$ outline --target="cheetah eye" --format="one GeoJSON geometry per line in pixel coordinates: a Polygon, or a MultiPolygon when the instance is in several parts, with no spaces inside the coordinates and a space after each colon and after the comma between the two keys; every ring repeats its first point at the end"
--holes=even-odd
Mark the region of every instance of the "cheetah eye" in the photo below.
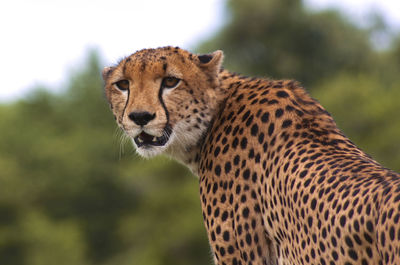
{"type": "Polygon", "coordinates": [[[116,87],[120,90],[123,91],[125,91],[129,89],[129,81],[127,80],[121,80],[117,82],[115,82],[116,87]]]}
{"type": "Polygon", "coordinates": [[[177,86],[179,83],[180,81],[181,80],[175,77],[173,77],[169,76],[171,77],[165,77],[162,81],[162,87],[165,88],[173,88],[177,86]]]}

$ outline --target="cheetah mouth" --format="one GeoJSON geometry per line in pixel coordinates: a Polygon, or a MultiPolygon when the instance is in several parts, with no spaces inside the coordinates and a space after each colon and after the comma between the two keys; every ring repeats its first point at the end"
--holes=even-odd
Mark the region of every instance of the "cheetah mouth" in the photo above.
{"type": "Polygon", "coordinates": [[[163,133],[161,137],[157,137],[149,134],[143,131],[137,136],[134,139],[135,142],[138,148],[141,147],[160,146],[164,146],[168,141],[172,132],[172,129],[168,125],[165,129],[164,127],[163,133]]]}

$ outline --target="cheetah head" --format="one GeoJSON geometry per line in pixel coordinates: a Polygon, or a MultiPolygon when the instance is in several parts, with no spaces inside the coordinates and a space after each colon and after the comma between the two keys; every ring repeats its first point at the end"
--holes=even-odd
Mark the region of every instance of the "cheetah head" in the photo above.
{"type": "Polygon", "coordinates": [[[165,47],[156,49],[147,49],[139,51],[122,60],[117,66],[103,68],[103,78],[105,82],[105,94],[119,127],[131,138],[138,154],[144,157],[152,157],[162,153],[166,153],[174,157],[182,155],[198,143],[207,129],[218,104],[218,75],[224,54],[220,50],[208,55],[195,55],[179,48],[165,47]]]}

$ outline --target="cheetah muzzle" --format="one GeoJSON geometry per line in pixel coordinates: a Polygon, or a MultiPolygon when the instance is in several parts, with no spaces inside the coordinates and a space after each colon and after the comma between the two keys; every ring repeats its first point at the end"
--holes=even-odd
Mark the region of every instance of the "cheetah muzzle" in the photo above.
{"type": "Polygon", "coordinates": [[[138,148],[149,148],[152,146],[164,146],[168,141],[172,132],[172,129],[168,125],[164,130],[162,136],[160,137],[154,136],[149,134],[144,131],[143,131],[137,136],[133,138],[138,148]]]}

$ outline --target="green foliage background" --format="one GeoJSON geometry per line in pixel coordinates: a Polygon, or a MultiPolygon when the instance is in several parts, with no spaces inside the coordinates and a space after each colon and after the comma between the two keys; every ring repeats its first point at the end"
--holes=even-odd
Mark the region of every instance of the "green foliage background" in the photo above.
{"type": "MultiPolygon", "coordinates": [[[[139,264],[150,265],[211,264],[205,230],[202,223],[197,181],[186,168],[166,158],[147,160],[137,157],[129,143],[117,128],[102,93],[101,60],[97,52],[91,52],[85,65],[71,75],[65,91],[53,94],[44,88],[37,88],[23,100],[0,104],[0,265],[90,265],[95,264],[112,265],[139,264]]],[[[400,171],[400,38],[394,35],[392,44],[386,49],[374,49],[371,40],[379,31],[357,27],[336,11],[310,12],[300,0],[229,0],[227,4],[227,20],[224,27],[210,39],[199,45],[195,50],[205,52],[220,49],[225,51],[227,69],[249,75],[297,79],[332,113],[340,128],[359,146],[385,166],[400,171]]]]}

